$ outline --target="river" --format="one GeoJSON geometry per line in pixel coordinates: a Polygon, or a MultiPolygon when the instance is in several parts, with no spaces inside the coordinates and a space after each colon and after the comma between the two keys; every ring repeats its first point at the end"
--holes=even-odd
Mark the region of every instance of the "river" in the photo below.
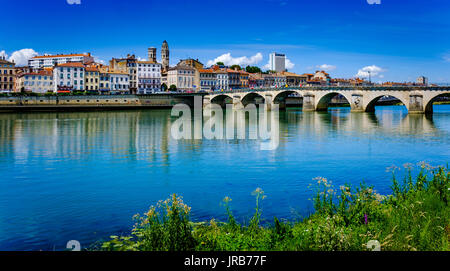
{"type": "Polygon", "coordinates": [[[435,105],[433,116],[407,114],[405,106],[378,106],[375,113],[350,113],[350,108],[333,108],[326,112],[303,113],[298,107],[280,113],[280,145],[274,150],[260,150],[260,140],[176,140],[171,137],[171,124],[177,119],[170,116],[170,110],[152,110],[60,113],[0,113],[0,250],[63,250],[68,240],[79,240],[83,248],[110,235],[129,231],[133,225],[132,216],[145,211],[158,200],[165,199],[172,193],[180,194],[191,208],[193,220],[225,219],[225,209],[220,203],[225,196],[232,197],[231,208],[240,222],[247,222],[254,211],[255,198],[250,193],[260,186],[268,197],[262,202],[263,218],[269,222],[274,216],[294,220],[313,212],[311,200],[312,191],[308,186],[319,176],[328,178],[337,186],[347,183],[355,185],[364,181],[383,194],[390,193],[390,173],[385,169],[393,165],[401,167],[405,162],[414,164],[425,161],[433,165],[446,165],[450,159],[450,105],[435,105]]]}

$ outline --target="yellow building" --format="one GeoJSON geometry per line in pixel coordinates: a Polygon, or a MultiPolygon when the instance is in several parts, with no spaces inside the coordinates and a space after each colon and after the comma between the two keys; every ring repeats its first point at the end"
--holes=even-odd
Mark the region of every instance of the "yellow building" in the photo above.
{"type": "Polygon", "coordinates": [[[241,88],[248,88],[249,86],[249,73],[245,71],[241,70],[239,71],[240,75],[240,80],[241,88]]]}
{"type": "Polygon", "coordinates": [[[94,66],[87,66],[85,70],[85,83],[86,91],[96,91],[98,92],[100,88],[100,75],[99,68],[94,66]]]}
{"type": "Polygon", "coordinates": [[[15,92],[22,92],[45,93],[53,91],[53,78],[51,70],[45,69],[46,70],[41,70],[33,72],[23,73],[19,74],[16,78],[15,83],[15,92]]]}
{"type": "Polygon", "coordinates": [[[14,68],[15,64],[4,59],[5,58],[0,58],[0,92],[12,92],[14,89],[14,68]]]}

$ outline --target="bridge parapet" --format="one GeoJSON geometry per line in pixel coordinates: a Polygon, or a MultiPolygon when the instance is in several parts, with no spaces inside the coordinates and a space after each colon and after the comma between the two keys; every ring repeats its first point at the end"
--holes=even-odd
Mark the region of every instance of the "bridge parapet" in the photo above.
{"type": "Polygon", "coordinates": [[[332,98],[338,94],[344,96],[350,105],[352,112],[361,112],[374,111],[376,102],[381,98],[385,96],[391,96],[401,101],[406,107],[410,113],[419,113],[432,112],[432,103],[435,98],[444,94],[450,94],[450,87],[304,87],[302,88],[259,89],[254,89],[250,91],[238,90],[240,91],[213,93],[209,93],[210,101],[213,101],[215,97],[222,96],[231,98],[236,108],[242,108],[251,100],[257,96],[263,98],[269,110],[274,103],[279,104],[281,109],[285,107],[285,99],[288,95],[296,93],[303,98],[303,111],[327,110],[332,98]]]}

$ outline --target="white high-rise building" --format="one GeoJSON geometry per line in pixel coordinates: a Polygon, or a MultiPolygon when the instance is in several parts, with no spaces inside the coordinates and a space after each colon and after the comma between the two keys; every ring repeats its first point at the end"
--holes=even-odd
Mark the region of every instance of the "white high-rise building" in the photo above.
{"type": "Polygon", "coordinates": [[[286,55],[284,54],[274,52],[270,54],[270,58],[269,62],[270,70],[278,72],[282,72],[285,71],[285,65],[286,55]]]}

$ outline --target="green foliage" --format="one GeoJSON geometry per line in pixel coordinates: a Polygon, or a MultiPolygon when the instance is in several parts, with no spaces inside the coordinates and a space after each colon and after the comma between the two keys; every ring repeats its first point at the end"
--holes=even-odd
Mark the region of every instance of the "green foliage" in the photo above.
{"type": "Polygon", "coordinates": [[[217,62],[216,65],[221,66],[225,66],[223,62],[217,62]]]}
{"type": "Polygon", "coordinates": [[[335,189],[331,182],[323,178],[316,178],[314,204],[315,212],[304,220],[292,222],[281,221],[275,217],[272,224],[261,225],[261,203],[265,198],[264,191],[258,187],[253,193],[256,200],[255,212],[248,225],[239,224],[232,214],[229,197],[224,198],[223,203],[227,216],[227,222],[212,221],[196,223],[189,222],[189,208],[175,195],[170,199],[160,202],[142,217],[136,216],[137,222],[130,236],[111,236],[112,240],[104,243],[102,248],[106,250],[195,250],[199,251],[306,250],[368,250],[367,243],[372,239],[380,242],[382,250],[433,250],[448,251],[450,240],[450,174],[447,168],[442,167],[434,168],[422,162],[418,174],[413,178],[411,165],[405,165],[406,173],[401,181],[396,180],[393,169],[392,189],[393,195],[382,196],[371,187],[362,184],[355,188],[345,185],[335,189]]]}
{"type": "Polygon", "coordinates": [[[170,85],[169,90],[170,91],[177,91],[177,89],[176,85],[172,85],[174,84],[170,85]]]}
{"type": "Polygon", "coordinates": [[[247,66],[245,70],[247,71],[245,72],[254,73],[261,73],[262,71],[259,67],[253,66],[247,66]]]}
{"type": "Polygon", "coordinates": [[[236,65],[233,65],[229,68],[234,70],[236,67],[237,70],[241,70],[241,67],[240,66],[235,64],[236,65]]]}
{"type": "Polygon", "coordinates": [[[161,90],[163,91],[167,91],[168,88],[166,83],[163,83],[161,86],[161,90]]]}

